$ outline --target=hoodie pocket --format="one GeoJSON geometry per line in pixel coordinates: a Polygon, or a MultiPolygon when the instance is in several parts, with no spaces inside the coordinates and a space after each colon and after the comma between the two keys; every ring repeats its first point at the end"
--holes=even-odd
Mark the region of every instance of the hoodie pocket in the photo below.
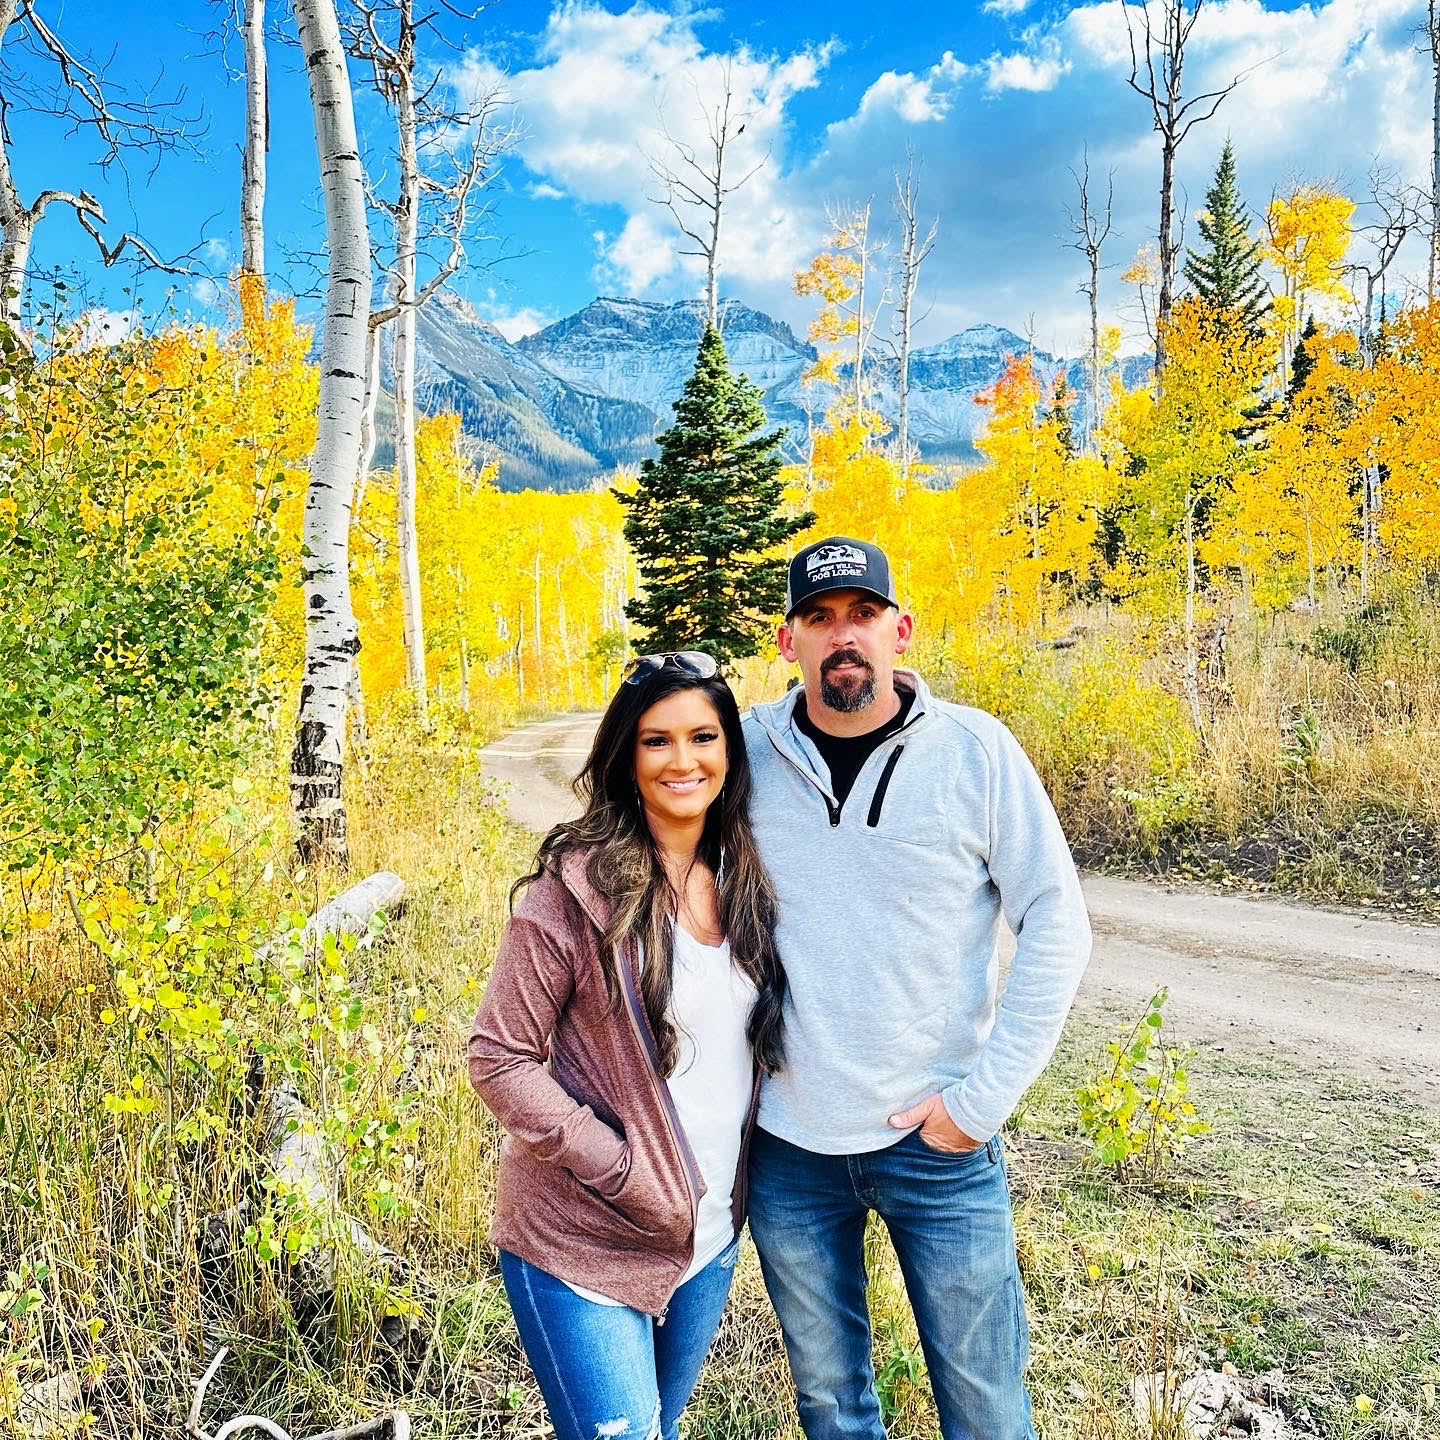
{"type": "Polygon", "coordinates": [[[680,1201],[667,1195],[664,1187],[639,1155],[632,1150],[630,1164],[619,1186],[608,1196],[595,1192],[597,1198],[627,1224],[657,1240],[683,1239],[690,1229],[691,1213],[688,1194],[680,1201]]]}

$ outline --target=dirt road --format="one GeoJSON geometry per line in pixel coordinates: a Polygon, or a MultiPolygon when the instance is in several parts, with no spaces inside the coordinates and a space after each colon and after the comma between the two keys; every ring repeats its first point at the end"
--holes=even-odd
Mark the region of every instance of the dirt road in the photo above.
{"type": "MultiPolygon", "coordinates": [[[[1079,995],[1081,1006],[1132,1008],[1164,984],[1171,990],[1166,1017],[1190,1040],[1296,1057],[1313,1066],[1337,1065],[1374,1082],[1378,1092],[1402,1090],[1440,1111],[1440,930],[1366,913],[1325,910],[1280,901],[1179,889],[1091,874],[1084,881],[1095,937],[1094,958],[1079,995]]],[[[541,831],[576,808],[567,784],[585,756],[596,719],[594,715],[561,717],[515,731],[482,752],[487,772],[510,783],[509,812],[517,823],[541,831]]]]}

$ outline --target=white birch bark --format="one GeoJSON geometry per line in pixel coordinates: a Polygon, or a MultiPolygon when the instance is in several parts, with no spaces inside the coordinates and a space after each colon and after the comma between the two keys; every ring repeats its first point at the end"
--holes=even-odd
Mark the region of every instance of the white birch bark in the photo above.
{"type": "Polygon", "coordinates": [[[1069,211],[1070,229],[1076,237],[1071,246],[1085,255],[1088,268],[1087,281],[1079,288],[1088,298],[1090,321],[1090,344],[1087,364],[1091,394],[1087,426],[1087,450],[1093,454],[1098,452],[1099,435],[1103,421],[1104,407],[1101,385],[1100,340],[1098,294],[1102,249],[1112,231],[1114,170],[1109,173],[1106,204],[1103,221],[1091,203],[1089,188],[1090,175],[1087,146],[1081,173],[1070,171],[1076,182],[1080,205],[1078,214],[1069,211]]]}
{"type": "Polygon", "coordinates": [[[346,818],[341,792],[347,690],[359,643],[351,599],[348,566],[350,506],[359,458],[371,285],[371,264],[364,187],[347,65],[333,0],[293,0],[309,81],[326,217],[329,270],[323,333],[317,439],[311,462],[305,514],[303,573],[307,628],[296,740],[291,761],[292,804],[298,827],[297,845],[302,860],[348,864],[346,818]]]}
{"type": "Polygon", "coordinates": [[[1440,263],[1440,2],[1429,0],[1427,19],[1427,35],[1433,74],[1433,90],[1431,178],[1431,228],[1427,288],[1427,297],[1432,303],[1437,297],[1437,267],[1440,263]]]}
{"type": "Polygon", "coordinates": [[[362,409],[360,455],[354,511],[356,515],[362,514],[366,489],[378,441],[376,422],[381,371],[381,324],[374,323],[373,316],[368,332],[365,396],[362,409]]]}
{"type": "Polygon", "coordinates": [[[862,210],[857,212],[856,217],[859,236],[858,255],[860,264],[856,302],[857,312],[854,369],[854,406],[857,419],[863,415],[864,389],[864,361],[868,335],[866,327],[866,286],[868,267],[868,241],[870,204],[868,200],[862,210]]]}
{"type": "Polygon", "coordinates": [[[241,207],[242,271],[263,278],[266,274],[263,219],[266,185],[266,168],[269,139],[267,59],[264,34],[265,0],[243,0],[243,18],[242,27],[246,84],[246,120],[241,207]]]}
{"type": "Polygon", "coordinates": [[[919,233],[918,210],[918,188],[913,153],[908,158],[906,176],[895,175],[896,193],[895,207],[901,226],[900,279],[896,318],[899,333],[898,420],[898,438],[902,483],[908,483],[912,456],[909,438],[909,367],[912,344],[913,312],[921,265],[932,251],[938,230],[938,220],[932,222],[922,241],[919,233]]]}
{"type": "Polygon", "coordinates": [[[418,541],[416,527],[415,365],[417,245],[420,180],[416,133],[415,40],[411,0],[399,0],[400,31],[398,49],[399,62],[393,73],[398,139],[399,191],[395,212],[395,263],[391,275],[392,299],[396,307],[392,361],[395,395],[395,441],[397,544],[407,676],[422,729],[428,725],[428,697],[418,541]]]}
{"type": "MultiPolygon", "coordinates": [[[[21,200],[10,166],[8,137],[0,126],[0,319],[18,335],[22,316],[27,272],[35,224],[40,216],[21,200]]],[[[0,0],[0,43],[16,19],[19,0],[0,0]]]]}

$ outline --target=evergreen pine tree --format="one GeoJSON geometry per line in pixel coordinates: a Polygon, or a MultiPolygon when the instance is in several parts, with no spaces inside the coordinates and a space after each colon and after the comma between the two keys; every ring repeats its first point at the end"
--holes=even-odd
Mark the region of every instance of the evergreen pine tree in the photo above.
{"type": "Polygon", "coordinates": [[[627,604],[627,616],[647,632],[646,646],[653,650],[701,649],[723,664],[757,652],[783,605],[786,561],[769,553],[811,524],[814,515],[787,517],[780,512],[783,489],[779,476],[781,430],[756,434],[766,423],[759,390],[747,377],[731,372],[719,331],[708,325],[699,346],[695,368],[674,408],[676,423],[658,438],[659,458],[645,460],[635,493],[619,497],[627,507],[624,534],[636,554],[644,593],[627,604]]]}
{"type": "Polygon", "coordinates": [[[1233,146],[1227,138],[1214,179],[1206,194],[1206,208],[1196,222],[1205,250],[1188,250],[1183,273],[1196,295],[1207,304],[1230,312],[1250,330],[1255,331],[1269,307],[1268,288],[1260,277],[1261,261],[1258,242],[1249,235],[1249,213],[1238,191],[1233,146]]]}
{"type": "Polygon", "coordinates": [[[1286,394],[1286,405],[1292,404],[1314,368],[1315,360],[1305,342],[1315,338],[1318,333],[1318,327],[1313,314],[1308,319],[1291,359],[1291,378],[1286,394]]]}
{"type": "Polygon", "coordinates": [[[1062,371],[1057,378],[1051,408],[1044,413],[1045,423],[1054,423],[1056,427],[1056,437],[1067,459],[1075,458],[1076,453],[1071,402],[1072,393],[1066,377],[1062,371]]]}

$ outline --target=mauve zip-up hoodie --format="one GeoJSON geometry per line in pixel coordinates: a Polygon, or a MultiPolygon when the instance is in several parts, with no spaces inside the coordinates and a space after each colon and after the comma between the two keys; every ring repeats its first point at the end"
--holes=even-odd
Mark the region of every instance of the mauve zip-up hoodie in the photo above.
{"type": "MultiPolygon", "coordinates": [[[[611,1005],[600,964],[600,941],[611,907],[588,880],[586,851],[573,850],[526,888],[507,926],[469,1039],[468,1063],[471,1082],[504,1130],[490,1242],[559,1278],[660,1316],[692,1259],[697,1208],[705,1186],[665,1083],[655,1068],[656,1049],[640,996],[638,968],[628,954],[621,966],[621,1003],[611,1005]]],[[[737,1234],[745,1215],[745,1172],[759,1083],[752,1090],[732,1197],[737,1234]]]]}

